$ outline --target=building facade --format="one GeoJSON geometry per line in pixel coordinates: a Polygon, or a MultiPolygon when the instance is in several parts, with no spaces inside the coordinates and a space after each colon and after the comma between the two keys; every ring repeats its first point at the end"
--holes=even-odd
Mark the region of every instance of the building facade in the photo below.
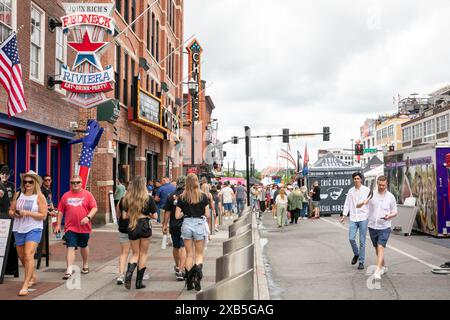
{"type": "Polygon", "coordinates": [[[318,152],[318,160],[322,158],[328,154],[328,153],[332,153],[337,159],[339,159],[349,166],[351,166],[355,165],[355,163],[352,158],[353,158],[354,154],[351,150],[340,148],[331,148],[329,149],[319,149],[318,152]]]}
{"type": "MultiPolygon", "coordinates": [[[[368,149],[377,149],[376,136],[376,119],[366,119],[364,123],[360,128],[360,140],[363,145],[365,150],[368,149]]],[[[365,152],[361,158],[362,165],[365,166],[377,153],[380,157],[381,152],[365,152]]]]}
{"type": "Polygon", "coordinates": [[[402,149],[402,129],[401,125],[409,120],[411,116],[400,114],[396,114],[391,116],[380,116],[376,121],[376,138],[375,140],[377,149],[387,151],[392,147],[396,150],[402,149]]]}

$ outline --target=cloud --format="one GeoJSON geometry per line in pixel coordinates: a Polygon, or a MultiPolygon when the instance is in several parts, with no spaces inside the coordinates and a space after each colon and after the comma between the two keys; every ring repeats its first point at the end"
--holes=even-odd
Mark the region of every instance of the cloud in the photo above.
{"type": "MultiPolygon", "coordinates": [[[[381,113],[395,113],[392,96],[406,96],[412,92],[429,93],[447,84],[450,66],[447,62],[450,46],[445,40],[450,29],[450,20],[445,16],[450,4],[443,0],[413,2],[404,0],[392,1],[349,0],[333,1],[310,1],[284,0],[280,2],[264,0],[223,0],[219,1],[201,0],[185,1],[185,38],[195,33],[204,50],[203,78],[214,83],[207,91],[217,105],[214,116],[220,120],[219,136],[225,141],[233,135],[243,135],[243,126],[248,125],[257,133],[281,133],[282,128],[305,132],[321,132],[323,126],[331,126],[331,142],[322,142],[320,136],[307,140],[310,155],[314,160],[318,148],[339,147],[350,148],[350,140],[359,138],[359,128],[366,118],[381,113]]],[[[260,140],[254,142],[254,150],[258,150],[257,169],[274,163],[277,151],[282,146],[280,137],[269,142],[260,140]]],[[[245,164],[242,150],[235,146],[227,146],[229,159],[234,158],[240,168],[245,164]]],[[[296,141],[298,148],[303,152],[305,142],[296,141]]]]}

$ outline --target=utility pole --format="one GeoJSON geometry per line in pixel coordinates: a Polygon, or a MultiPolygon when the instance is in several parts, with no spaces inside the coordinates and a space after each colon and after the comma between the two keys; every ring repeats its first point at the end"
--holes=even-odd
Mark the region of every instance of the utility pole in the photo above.
{"type": "Polygon", "coordinates": [[[235,161],[233,161],[233,176],[234,178],[236,173],[235,166],[235,161]]]}
{"type": "Polygon", "coordinates": [[[354,166],[354,145],[353,143],[354,139],[351,139],[351,144],[352,158],[352,166],[354,166]]]}
{"type": "Polygon", "coordinates": [[[247,185],[247,205],[251,204],[250,203],[250,177],[249,168],[250,148],[250,140],[251,136],[250,127],[246,126],[245,127],[245,147],[246,161],[246,165],[247,185]]]}

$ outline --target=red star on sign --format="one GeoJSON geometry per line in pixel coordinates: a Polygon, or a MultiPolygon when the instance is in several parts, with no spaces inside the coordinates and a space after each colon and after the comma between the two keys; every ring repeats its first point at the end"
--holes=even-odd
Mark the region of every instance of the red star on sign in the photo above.
{"type": "Polygon", "coordinates": [[[102,69],[95,53],[105,46],[108,42],[91,42],[91,40],[88,31],[86,30],[83,37],[83,41],[81,43],[75,42],[68,42],[68,45],[78,52],[75,60],[74,67],[75,68],[82,63],[86,61],[90,63],[100,70],[102,69]]]}

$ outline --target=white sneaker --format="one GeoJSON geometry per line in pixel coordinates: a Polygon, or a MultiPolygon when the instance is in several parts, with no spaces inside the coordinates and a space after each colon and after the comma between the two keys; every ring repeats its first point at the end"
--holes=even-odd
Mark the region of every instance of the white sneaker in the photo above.
{"type": "Polygon", "coordinates": [[[388,269],[386,266],[383,266],[380,271],[380,275],[383,275],[387,273],[388,269]]]}
{"type": "Polygon", "coordinates": [[[121,274],[121,276],[120,274],[116,281],[117,285],[123,285],[124,283],[124,275],[121,274]]]}
{"type": "Polygon", "coordinates": [[[150,276],[150,274],[148,273],[144,273],[143,280],[149,280],[150,276]]]}
{"type": "Polygon", "coordinates": [[[376,270],[374,274],[373,275],[374,279],[377,280],[381,280],[381,270],[376,270]]]}

